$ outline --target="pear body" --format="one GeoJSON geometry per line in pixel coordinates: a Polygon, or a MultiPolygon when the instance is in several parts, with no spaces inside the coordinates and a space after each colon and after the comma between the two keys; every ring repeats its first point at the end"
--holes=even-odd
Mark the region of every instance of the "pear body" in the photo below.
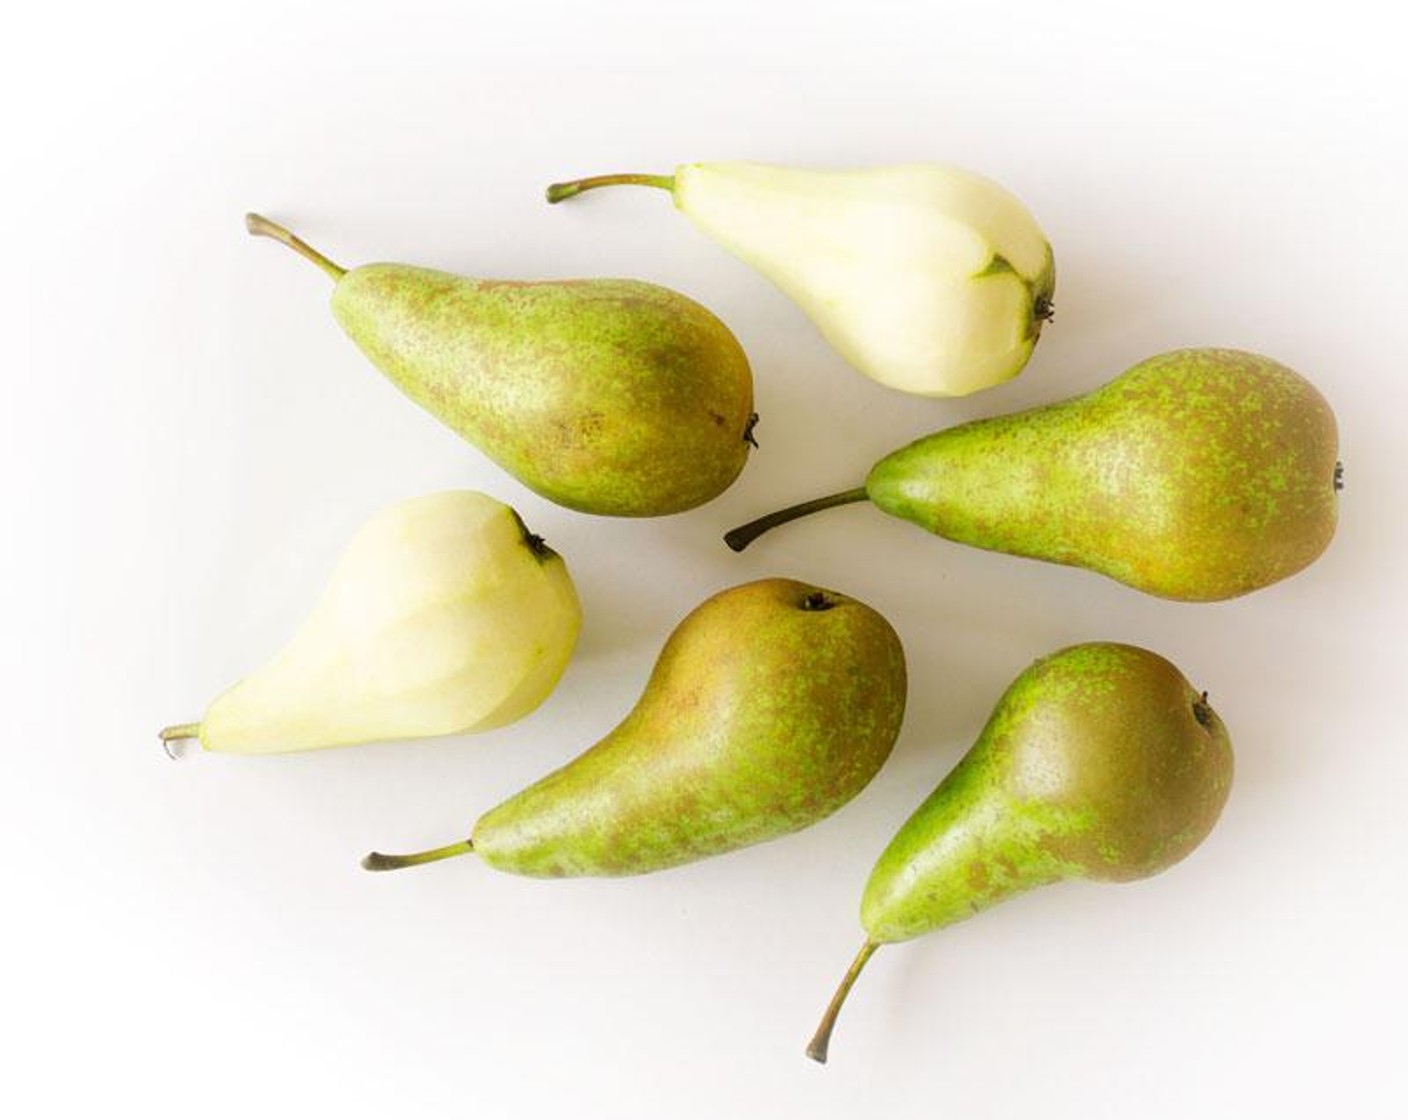
{"type": "Polygon", "coordinates": [[[412,499],[385,510],[364,525],[341,556],[319,602],[283,650],[265,666],[218,697],[199,726],[201,744],[209,750],[256,754],[482,730],[512,722],[537,707],[553,689],[572,653],[581,623],[579,600],[562,558],[530,535],[513,509],[475,491],[453,491],[412,499]]]}
{"type": "Polygon", "coordinates": [[[346,272],[333,291],[332,308],[339,323],[376,366],[409,396],[534,491],[557,503],[579,511],[620,516],[651,516],[687,510],[717,496],[736,478],[746,461],[752,418],[752,378],[747,358],[731,332],[705,308],[668,288],[630,280],[516,282],[479,280],[401,264],[372,264],[346,272]]]}
{"type": "Polygon", "coordinates": [[[1337,518],[1337,436],[1334,415],[1319,392],[1296,372],[1262,355],[1226,349],[1186,349],[1151,357],[1087,396],[1016,414],[975,421],[923,438],[876,463],[866,482],[867,495],[879,508],[944,537],[978,547],[1092,569],[1149,593],[1177,600],[1221,600],[1241,595],[1293,575],[1320,555],[1333,537],[1337,518]]]}
{"type": "Polygon", "coordinates": [[[639,703],[613,731],[577,759],[483,815],[472,830],[474,851],[498,870],[539,877],[628,875],[654,871],[777,837],[814,823],[840,807],[866,785],[888,756],[899,731],[905,700],[905,662],[899,639],[881,615],[855,600],[790,580],[767,579],[718,593],[690,613],[668,638],[639,703]]]}
{"type": "Polygon", "coordinates": [[[706,234],[768,277],[806,312],[827,339],[854,367],[880,383],[910,393],[935,396],[965,395],[1012,378],[1026,365],[1049,310],[1055,280],[1053,255],[1043,232],[1020,201],[999,185],[971,172],[932,163],[853,170],[811,170],[752,163],[692,163],[676,169],[673,191],[676,205],[706,234]]]}
{"type": "Polygon", "coordinates": [[[1059,651],[1031,665],[1006,691],[975,745],[905,824],[877,862],[862,897],[862,923],[872,943],[899,942],[958,921],[1031,888],[1064,879],[1131,880],[1156,874],[1186,856],[1214,827],[1230,789],[1234,762],[1226,729],[1201,694],[1165,658],[1133,646],[1093,642],[1059,651]]]}

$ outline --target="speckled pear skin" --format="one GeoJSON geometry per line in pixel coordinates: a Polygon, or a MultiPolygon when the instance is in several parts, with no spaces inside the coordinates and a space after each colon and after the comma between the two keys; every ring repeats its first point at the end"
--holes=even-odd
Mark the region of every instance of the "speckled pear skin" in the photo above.
{"type": "Polygon", "coordinates": [[[1015,414],[976,421],[919,440],[878,462],[867,479],[866,492],[877,507],[949,539],[997,551],[1088,568],[1154,595],[1188,601],[1222,600],[1245,594],[1294,574],[1319,557],[1333,536],[1337,518],[1337,433],[1333,412],[1315,387],[1291,369],[1260,355],[1230,349],[1183,349],[1150,358],[1087,396],[1015,414]]]}
{"type": "Polygon", "coordinates": [[[1156,874],[1187,856],[1214,827],[1228,795],[1233,773],[1232,747],[1224,725],[1199,693],[1170,661],[1128,644],[1094,643],[1071,647],[1037,661],[1008,688],[975,745],[901,829],[877,862],[862,898],[862,924],[873,943],[898,942],[956,922],[1034,887],[1066,879],[1133,880],[1156,874]]]}
{"type": "Polygon", "coordinates": [[[473,279],[409,265],[372,264],[348,271],[338,282],[331,301],[335,317],[372,362],[408,395],[534,491],[563,506],[584,512],[621,516],[652,516],[684,511],[716,497],[738,476],[747,458],[753,401],[751,372],[746,356],[728,328],[707,309],[671,289],[632,280],[516,282],[473,279]]]}
{"type": "Polygon", "coordinates": [[[651,872],[782,836],[823,819],[857,794],[883,765],[900,730],[906,695],[905,659],[897,634],[880,614],[856,600],[797,581],[770,578],[720,592],[691,612],[668,638],[638,704],[613,731],[577,759],[483,815],[473,829],[473,851],[496,869],[532,877],[619,876],[651,872]]]}

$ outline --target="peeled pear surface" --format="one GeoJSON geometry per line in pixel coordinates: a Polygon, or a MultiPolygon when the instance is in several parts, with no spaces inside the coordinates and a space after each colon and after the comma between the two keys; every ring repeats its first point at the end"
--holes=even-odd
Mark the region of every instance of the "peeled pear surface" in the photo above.
{"type": "Polygon", "coordinates": [[[973,421],[918,440],[875,464],[865,486],[874,505],[938,535],[982,548],[1095,570],[1148,593],[1176,600],[1207,601],[1237,597],[1285,578],[1311,564],[1327,547],[1337,526],[1337,428],[1332,410],[1317,390],[1295,371],[1267,357],[1237,350],[1204,348],[1173,351],[1140,362],[1110,383],[1085,396],[1015,414],[973,421]]]}
{"type": "Polygon", "coordinates": [[[216,699],[199,727],[202,746],[214,751],[268,753],[483,730],[512,722],[536,708],[551,692],[570,658],[581,624],[580,604],[563,560],[527,531],[513,509],[477,491],[452,491],[412,499],[383,511],[363,526],[338,561],[323,595],[292,639],[272,661],[216,699]]]}
{"type": "Polygon", "coordinates": [[[889,388],[929,396],[962,396],[1011,379],[1026,365],[1049,311],[1054,285],[1054,259],[1045,235],[1021,202],[1001,186],[975,173],[932,163],[853,170],[807,170],[754,163],[722,162],[679,166],[674,179],[674,202],[703,232],[767,276],[811,317],[828,341],[857,369],[889,388]]]}
{"type": "Polygon", "coordinates": [[[691,509],[717,496],[733,482],[747,461],[753,409],[752,373],[744,351],[726,326],[703,306],[670,289],[630,279],[526,282],[480,280],[403,264],[372,264],[350,270],[338,281],[331,301],[335,318],[360,348],[402,391],[539,494],[573,510],[614,516],[653,516],[691,509]]]}
{"type": "Polygon", "coordinates": [[[539,877],[634,875],[666,868],[757,843],[804,828],[832,813],[865,787],[889,755],[902,722],[906,689],[904,654],[897,635],[880,614],[854,599],[792,580],[770,578],[720,592],[699,606],[671,633],[637,705],[612,732],[569,764],[484,814],[472,829],[473,851],[500,871],[539,877]]]}
{"type": "Polygon", "coordinates": [[[862,923],[872,943],[900,942],[961,920],[1029,889],[1066,879],[1125,881],[1154,875],[1182,859],[1204,839],[1218,819],[1230,789],[1234,762],[1227,730],[1205,699],[1168,660],[1146,650],[1116,643],[1091,643],[1056,652],[1028,668],[1005,693],[974,746],[905,824],[878,860],[862,897],[862,923]]]}

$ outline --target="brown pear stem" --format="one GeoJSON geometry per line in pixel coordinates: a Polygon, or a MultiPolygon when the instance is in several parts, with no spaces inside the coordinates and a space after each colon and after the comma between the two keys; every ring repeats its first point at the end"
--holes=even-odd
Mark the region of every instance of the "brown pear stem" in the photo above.
{"type": "Polygon", "coordinates": [[[368,871],[383,871],[400,869],[437,861],[473,852],[474,848],[472,838],[426,851],[402,855],[391,855],[373,852],[364,857],[360,864],[368,871]]]}
{"type": "Polygon", "coordinates": [[[551,184],[545,192],[548,203],[556,203],[575,196],[585,191],[605,186],[628,185],[655,187],[672,193],[675,185],[674,177],[637,173],[619,173],[589,177],[551,184]]]}
{"type": "Polygon", "coordinates": [[[818,1027],[806,1050],[807,1056],[824,1065],[827,1060],[830,1041],[838,1015],[852,987],[865,965],[878,947],[879,943],[867,940],[862,947],[845,975],[826,1010],[818,1027]]]}
{"type": "Polygon", "coordinates": [[[247,213],[245,219],[246,228],[252,235],[269,237],[291,248],[315,264],[336,281],[341,279],[347,271],[330,260],[285,228],[256,213],[247,213]]]}
{"type": "Polygon", "coordinates": [[[842,505],[869,500],[869,495],[864,486],[791,506],[759,518],[725,533],[724,541],[734,552],[740,552],[762,534],[775,527],[816,512],[842,505]]]}

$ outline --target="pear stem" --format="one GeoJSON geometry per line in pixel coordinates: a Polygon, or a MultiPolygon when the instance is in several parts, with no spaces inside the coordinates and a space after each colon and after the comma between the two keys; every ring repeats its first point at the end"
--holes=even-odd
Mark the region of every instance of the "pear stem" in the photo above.
{"type": "Polygon", "coordinates": [[[823,1065],[827,1060],[830,1040],[837,1018],[849,992],[865,965],[880,944],[867,939],[846,973],[826,1010],[818,1027],[806,1050],[807,1056],[823,1065]]]}
{"type": "Polygon", "coordinates": [[[842,505],[869,500],[869,494],[863,486],[792,506],[758,518],[725,534],[724,541],[734,552],[740,552],[762,534],[775,527],[816,512],[842,505]]]}
{"type": "Polygon", "coordinates": [[[159,738],[168,757],[174,759],[178,756],[173,752],[171,745],[174,742],[195,739],[199,739],[202,725],[198,722],[172,725],[162,729],[159,733],[159,738]]]}
{"type": "Polygon", "coordinates": [[[474,848],[472,838],[422,852],[401,855],[391,855],[373,852],[364,857],[360,864],[368,871],[383,871],[400,869],[437,861],[473,852],[474,848]]]}
{"type": "Polygon", "coordinates": [[[246,228],[252,235],[269,237],[291,248],[315,264],[336,281],[341,279],[347,271],[330,260],[285,228],[256,213],[247,213],[245,219],[246,228]]]}
{"type": "Polygon", "coordinates": [[[673,192],[675,184],[674,177],[635,173],[617,173],[583,178],[551,184],[545,192],[548,203],[556,203],[575,196],[585,191],[604,186],[627,185],[648,186],[673,192]]]}

